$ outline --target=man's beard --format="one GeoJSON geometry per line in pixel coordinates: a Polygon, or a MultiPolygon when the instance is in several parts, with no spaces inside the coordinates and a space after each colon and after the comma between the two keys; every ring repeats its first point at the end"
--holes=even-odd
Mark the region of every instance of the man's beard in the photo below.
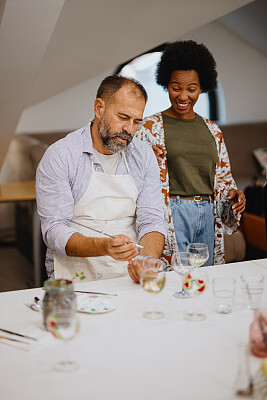
{"type": "Polygon", "coordinates": [[[124,150],[129,144],[132,140],[132,136],[125,131],[121,131],[113,134],[112,135],[110,127],[106,122],[105,117],[104,115],[100,121],[98,131],[99,129],[99,134],[104,145],[110,152],[115,153],[119,151],[124,150]],[[120,142],[115,138],[119,137],[127,140],[126,144],[120,142]]]}

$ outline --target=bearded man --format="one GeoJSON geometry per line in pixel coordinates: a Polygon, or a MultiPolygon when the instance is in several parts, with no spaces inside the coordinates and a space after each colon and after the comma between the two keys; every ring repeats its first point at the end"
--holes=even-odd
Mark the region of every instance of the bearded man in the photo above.
{"type": "Polygon", "coordinates": [[[127,274],[127,270],[134,281],[139,282],[140,266],[133,259],[139,254],[152,256],[157,258],[161,256],[165,241],[166,231],[164,219],[159,168],[152,149],[134,136],[142,118],[147,98],[146,91],[140,83],[132,79],[116,75],[105,78],[100,84],[94,105],[95,118],[87,126],[71,133],[48,148],[38,166],[36,177],[36,188],[37,208],[41,221],[43,238],[47,246],[46,267],[48,277],[71,279],[76,282],[119,277],[127,274]]]}

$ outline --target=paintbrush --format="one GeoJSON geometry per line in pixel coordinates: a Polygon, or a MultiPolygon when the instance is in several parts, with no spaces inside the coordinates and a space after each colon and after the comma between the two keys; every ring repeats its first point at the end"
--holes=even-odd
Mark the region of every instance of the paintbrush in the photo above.
{"type": "MultiPolygon", "coordinates": [[[[15,335],[21,337],[29,339],[36,341],[39,340],[35,338],[30,336],[25,335],[12,331],[0,328],[0,331],[11,334],[11,335],[15,335]]],[[[15,340],[14,338],[13,340],[15,340]]]]}
{"type": "MultiPolygon", "coordinates": [[[[83,227],[87,228],[96,232],[112,238],[116,238],[116,236],[108,234],[101,230],[98,230],[94,228],[84,225],[75,221],[72,221],[72,223],[74,223],[83,227]]],[[[144,246],[138,244],[134,244],[136,245],[136,247],[144,249],[144,246]]],[[[129,242],[126,242],[126,244],[129,244],[129,242]]]]}

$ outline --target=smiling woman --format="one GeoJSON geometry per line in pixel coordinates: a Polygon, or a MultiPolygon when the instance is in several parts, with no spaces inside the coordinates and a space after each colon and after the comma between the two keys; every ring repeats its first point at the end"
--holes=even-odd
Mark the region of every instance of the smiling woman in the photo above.
{"type": "Polygon", "coordinates": [[[144,119],[135,135],[151,145],[154,151],[161,169],[162,191],[165,207],[165,216],[168,229],[168,239],[162,256],[170,263],[172,253],[178,250],[184,252],[190,243],[204,243],[208,245],[210,257],[205,265],[222,264],[224,260],[223,225],[226,232],[230,234],[236,230],[240,219],[240,214],[245,210],[245,197],[242,191],[237,189],[231,173],[229,160],[222,134],[218,126],[204,116],[200,116],[195,108],[201,93],[206,93],[217,88],[217,76],[216,63],[210,51],[203,45],[190,40],[175,42],[167,46],[162,54],[156,70],[157,83],[165,89],[169,96],[170,104],[167,109],[144,119]],[[224,217],[226,204],[228,205],[229,217],[224,217]]]}

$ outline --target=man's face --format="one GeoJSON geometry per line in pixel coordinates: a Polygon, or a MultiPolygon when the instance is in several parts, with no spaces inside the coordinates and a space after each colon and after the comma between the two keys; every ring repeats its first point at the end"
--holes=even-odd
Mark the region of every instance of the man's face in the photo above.
{"type": "Polygon", "coordinates": [[[119,151],[124,150],[131,141],[137,129],[142,118],[145,105],[145,100],[138,91],[130,85],[124,85],[113,97],[111,102],[106,106],[104,114],[100,120],[98,130],[101,138],[104,145],[111,153],[115,153],[119,151]]]}
{"type": "Polygon", "coordinates": [[[105,147],[112,153],[116,153],[117,152],[125,149],[127,145],[131,142],[132,138],[132,136],[125,131],[123,129],[122,131],[113,133],[109,124],[107,123],[106,118],[106,112],[102,118],[101,118],[99,126],[99,134],[105,147]]]}

